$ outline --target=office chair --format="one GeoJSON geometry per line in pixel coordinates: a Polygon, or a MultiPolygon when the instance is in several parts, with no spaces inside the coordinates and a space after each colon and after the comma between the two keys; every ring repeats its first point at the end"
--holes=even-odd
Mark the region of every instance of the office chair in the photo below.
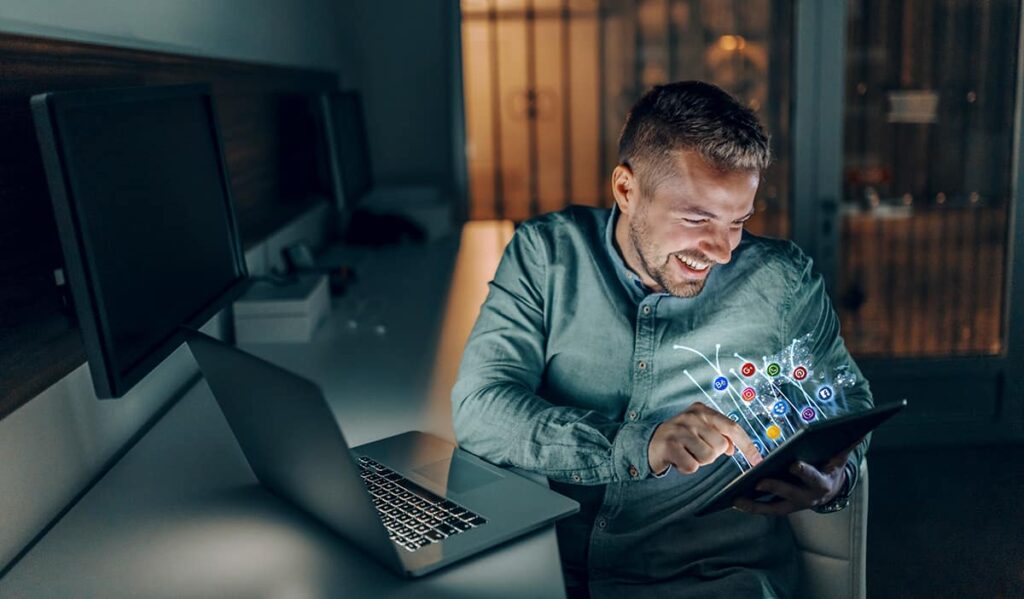
{"type": "Polygon", "coordinates": [[[840,599],[864,599],[866,595],[866,542],[868,507],[868,469],[866,458],[862,463],[859,480],[848,507],[844,510],[833,514],[820,514],[807,510],[791,514],[789,518],[795,537],[802,568],[800,591],[797,596],[811,598],[824,597],[840,599]]]}

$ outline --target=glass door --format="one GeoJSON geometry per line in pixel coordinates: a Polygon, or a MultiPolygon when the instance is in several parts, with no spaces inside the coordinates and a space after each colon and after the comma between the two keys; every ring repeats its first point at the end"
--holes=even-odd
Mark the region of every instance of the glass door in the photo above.
{"type": "Polygon", "coordinates": [[[794,213],[798,241],[806,241],[826,271],[847,344],[867,374],[878,402],[909,398],[908,415],[880,436],[893,442],[994,441],[1022,434],[1021,378],[1020,321],[1008,308],[1023,299],[1013,257],[1020,250],[1020,224],[1013,218],[1020,203],[1020,0],[850,0],[842,7],[825,2],[801,2],[797,11],[814,26],[798,46],[796,71],[832,88],[810,90],[817,107],[795,105],[796,131],[810,131],[814,125],[841,129],[838,139],[817,138],[814,162],[798,153],[794,213]],[[840,122],[821,122],[822,115],[839,114],[840,122]]]}

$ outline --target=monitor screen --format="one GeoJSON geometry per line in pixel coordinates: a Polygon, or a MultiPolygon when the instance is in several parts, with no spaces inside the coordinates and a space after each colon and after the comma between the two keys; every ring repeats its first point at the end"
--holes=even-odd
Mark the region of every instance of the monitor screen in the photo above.
{"type": "Polygon", "coordinates": [[[328,140],[334,164],[335,192],[339,208],[343,211],[350,211],[373,187],[372,168],[369,152],[368,138],[361,99],[358,93],[353,91],[327,93],[323,98],[325,119],[327,126],[328,140]]]}
{"type": "Polygon", "coordinates": [[[246,277],[211,94],[206,86],[169,87],[48,93],[32,98],[33,109],[64,254],[67,272],[97,394],[102,397],[120,397],[181,343],[179,326],[199,327],[241,292],[246,277]]]}

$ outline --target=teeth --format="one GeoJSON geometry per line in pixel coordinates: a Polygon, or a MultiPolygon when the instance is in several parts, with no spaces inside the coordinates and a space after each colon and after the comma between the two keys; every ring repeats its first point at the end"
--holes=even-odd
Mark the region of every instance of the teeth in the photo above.
{"type": "Polygon", "coordinates": [[[678,257],[682,262],[691,268],[698,271],[702,271],[708,268],[710,265],[709,263],[699,262],[686,257],[678,257]]]}

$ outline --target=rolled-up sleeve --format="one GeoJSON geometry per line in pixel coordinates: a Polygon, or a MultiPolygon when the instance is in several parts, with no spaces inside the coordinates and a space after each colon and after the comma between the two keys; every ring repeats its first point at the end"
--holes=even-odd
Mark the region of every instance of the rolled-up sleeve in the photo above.
{"type": "MultiPolygon", "coordinates": [[[[874,405],[869,384],[850,354],[841,336],[839,319],[827,294],[823,278],[813,272],[811,260],[794,244],[790,244],[793,260],[798,267],[794,275],[784,321],[786,329],[783,333],[783,339],[797,339],[807,337],[810,345],[810,355],[814,357],[816,368],[829,372],[833,379],[844,378],[833,385],[838,391],[836,400],[842,412],[853,412],[869,409],[874,405]]],[[[860,465],[870,442],[870,433],[850,455],[846,468],[851,490],[855,487],[860,470],[860,465]]]]}
{"type": "Polygon", "coordinates": [[[547,257],[543,241],[532,223],[521,225],[506,249],[467,345],[452,394],[453,423],[459,446],[494,463],[519,467],[567,483],[594,484],[644,479],[651,475],[647,457],[648,442],[658,422],[616,422],[593,410],[554,405],[537,394],[545,368],[546,327],[545,318],[547,257]]]}

